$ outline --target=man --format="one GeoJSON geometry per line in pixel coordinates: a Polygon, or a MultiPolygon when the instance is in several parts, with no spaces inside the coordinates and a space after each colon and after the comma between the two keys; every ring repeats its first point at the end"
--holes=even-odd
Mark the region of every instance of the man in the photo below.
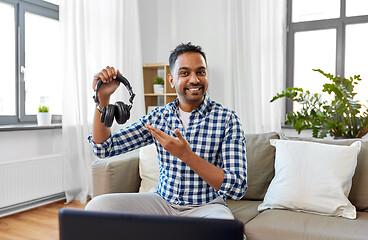
{"type": "MultiPolygon", "coordinates": [[[[168,80],[172,88],[176,90],[178,96],[175,101],[161,108],[157,108],[151,113],[143,117],[137,122],[115,133],[111,133],[110,128],[105,127],[100,121],[100,112],[96,110],[94,121],[93,133],[89,138],[95,153],[98,157],[108,157],[127,152],[153,143],[157,146],[160,174],[157,193],[127,193],[102,195],[92,199],[86,207],[87,210],[114,211],[133,213],[173,215],[234,219],[233,215],[224,202],[228,198],[238,200],[246,193],[246,162],[244,133],[238,118],[235,113],[210,100],[207,91],[208,84],[206,56],[201,47],[188,44],[179,44],[172,52],[169,59],[171,72],[168,76],[168,80]]],[[[119,85],[119,81],[112,81],[120,72],[112,67],[107,67],[94,77],[94,87],[100,77],[104,83],[99,90],[100,108],[106,106],[109,102],[109,98],[119,85]]]]}

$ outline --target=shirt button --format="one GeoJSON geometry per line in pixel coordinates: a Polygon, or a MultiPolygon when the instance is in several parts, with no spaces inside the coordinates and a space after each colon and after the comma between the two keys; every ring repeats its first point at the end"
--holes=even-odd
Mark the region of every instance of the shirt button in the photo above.
{"type": "Polygon", "coordinates": [[[181,177],[181,180],[184,180],[184,177],[181,177]]]}

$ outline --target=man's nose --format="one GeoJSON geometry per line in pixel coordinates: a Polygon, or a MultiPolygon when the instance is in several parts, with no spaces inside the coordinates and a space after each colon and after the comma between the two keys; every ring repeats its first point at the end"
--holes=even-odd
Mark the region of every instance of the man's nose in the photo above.
{"type": "Polygon", "coordinates": [[[190,83],[196,84],[200,82],[199,78],[198,78],[197,74],[193,73],[190,75],[190,83]]]}

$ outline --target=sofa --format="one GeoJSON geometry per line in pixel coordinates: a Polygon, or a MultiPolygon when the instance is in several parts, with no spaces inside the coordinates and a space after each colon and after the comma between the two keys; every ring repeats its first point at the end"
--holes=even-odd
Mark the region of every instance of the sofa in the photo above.
{"type": "MultiPolygon", "coordinates": [[[[246,134],[247,162],[247,178],[248,188],[244,197],[238,201],[227,199],[227,204],[237,219],[244,223],[244,232],[248,240],[259,239],[345,239],[368,239],[368,140],[342,140],[305,138],[297,137],[292,138],[276,133],[264,133],[262,134],[246,134]],[[294,170],[288,169],[289,165],[294,165],[294,170]],[[290,159],[285,164],[285,158],[290,159]]],[[[157,183],[158,166],[155,160],[155,153],[154,146],[149,147],[107,159],[99,159],[92,164],[93,186],[94,196],[109,193],[146,192],[157,183]]]]}

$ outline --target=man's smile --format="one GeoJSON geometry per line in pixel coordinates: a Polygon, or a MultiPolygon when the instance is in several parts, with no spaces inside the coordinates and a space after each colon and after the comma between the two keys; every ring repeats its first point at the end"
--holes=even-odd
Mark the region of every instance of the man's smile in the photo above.
{"type": "Polygon", "coordinates": [[[200,90],[204,88],[201,86],[188,86],[190,87],[186,87],[185,90],[187,90],[192,93],[196,93],[200,91],[200,90]]]}

